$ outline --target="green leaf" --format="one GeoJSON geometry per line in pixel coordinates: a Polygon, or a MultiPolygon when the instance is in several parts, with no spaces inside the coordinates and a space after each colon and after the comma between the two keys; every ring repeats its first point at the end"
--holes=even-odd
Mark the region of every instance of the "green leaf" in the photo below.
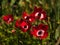
{"type": "Polygon", "coordinates": [[[59,25],[56,30],[55,34],[55,38],[56,40],[59,36],[60,29],[60,25],[59,25]]]}

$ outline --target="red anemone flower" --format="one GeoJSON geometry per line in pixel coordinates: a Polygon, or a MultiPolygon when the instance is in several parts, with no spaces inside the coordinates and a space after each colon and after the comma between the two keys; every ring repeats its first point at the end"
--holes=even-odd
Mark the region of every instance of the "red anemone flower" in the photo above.
{"type": "Polygon", "coordinates": [[[33,27],[31,31],[31,33],[32,35],[41,39],[43,39],[47,38],[48,34],[49,33],[45,30],[41,28],[40,29],[37,25],[37,27],[33,27]]]}
{"type": "Polygon", "coordinates": [[[31,13],[31,16],[36,18],[34,19],[45,20],[47,16],[46,14],[46,10],[45,12],[40,6],[39,8],[35,7],[34,10],[35,11],[31,13]]]}
{"type": "Polygon", "coordinates": [[[29,22],[34,22],[35,21],[34,17],[33,17],[28,14],[26,13],[28,12],[23,12],[22,16],[23,14],[22,18],[23,16],[23,19],[29,22]]]}
{"type": "Polygon", "coordinates": [[[30,29],[31,25],[30,23],[24,20],[21,20],[19,26],[20,24],[20,29],[24,32],[25,32],[30,29]]]}
{"type": "Polygon", "coordinates": [[[25,20],[20,19],[22,20],[20,20],[18,19],[15,24],[15,28],[16,27],[20,28],[23,32],[25,32],[30,29],[31,25],[30,23],[25,20]]]}
{"type": "Polygon", "coordinates": [[[2,17],[5,22],[9,24],[11,22],[14,20],[12,15],[5,15],[2,17]]]}

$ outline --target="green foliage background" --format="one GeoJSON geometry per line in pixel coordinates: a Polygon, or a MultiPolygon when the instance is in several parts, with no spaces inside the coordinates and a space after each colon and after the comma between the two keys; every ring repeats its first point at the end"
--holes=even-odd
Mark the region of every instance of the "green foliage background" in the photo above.
{"type": "MultiPolygon", "coordinates": [[[[60,37],[60,0],[0,0],[0,45],[55,45],[60,37]],[[24,33],[19,29],[15,29],[14,24],[15,26],[15,21],[19,18],[21,18],[22,12],[26,11],[27,12],[30,14],[33,10],[35,5],[36,6],[39,7],[37,6],[42,6],[42,9],[43,7],[46,11],[48,16],[49,23],[48,21],[49,28],[49,32],[48,30],[49,34],[49,35],[47,39],[41,40],[38,39],[30,36],[29,32],[24,33]],[[4,15],[8,15],[6,14],[13,14],[14,16],[14,22],[8,25],[4,23],[3,19],[2,21],[2,16],[4,15]],[[11,30],[14,30],[12,29],[16,30],[16,33],[14,34],[12,34],[11,30]]],[[[59,45],[59,44],[58,43],[58,45],[59,45]]]]}

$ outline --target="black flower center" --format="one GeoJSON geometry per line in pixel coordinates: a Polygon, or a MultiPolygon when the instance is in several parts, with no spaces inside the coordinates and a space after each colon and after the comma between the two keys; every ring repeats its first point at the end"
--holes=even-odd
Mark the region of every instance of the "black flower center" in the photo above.
{"type": "Polygon", "coordinates": [[[28,15],[26,19],[28,21],[30,18],[28,15]]]}
{"type": "Polygon", "coordinates": [[[11,18],[8,18],[8,21],[11,21],[11,18]]]}
{"type": "Polygon", "coordinates": [[[40,18],[41,14],[41,13],[39,13],[38,15],[40,18]]]}
{"type": "Polygon", "coordinates": [[[42,31],[39,31],[38,33],[39,35],[42,34],[42,31]]]}
{"type": "Polygon", "coordinates": [[[26,19],[29,19],[28,15],[26,19]]]}
{"type": "Polygon", "coordinates": [[[26,24],[24,27],[25,28],[27,28],[26,24]]]}
{"type": "Polygon", "coordinates": [[[43,36],[44,34],[44,30],[39,30],[38,29],[37,36],[43,36]]]}

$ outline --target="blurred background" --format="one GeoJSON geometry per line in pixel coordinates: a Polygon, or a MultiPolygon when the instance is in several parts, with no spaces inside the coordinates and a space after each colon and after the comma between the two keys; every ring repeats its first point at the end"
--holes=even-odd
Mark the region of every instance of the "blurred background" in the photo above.
{"type": "Polygon", "coordinates": [[[0,0],[0,45],[60,45],[60,0],[0,0]],[[34,8],[34,6],[40,7],[38,6],[40,6],[45,10],[46,10],[48,16],[48,20],[49,28],[50,26],[48,33],[49,31],[49,35],[48,38],[41,41],[40,40],[30,36],[28,33],[24,33],[21,31],[19,30],[21,29],[15,29],[14,25],[16,20],[21,17],[22,13],[25,11],[29,13],[29,14],[33,12],[34,8]],[[8,14],[13,14],[14,18],[14,22],[12,24],[8,25],[3,22],[2,17],[3,15],[7,15],[8,14]],[[12,34],[11,30],[14,30],[12,29],[16,30],[16,33],[12,34]]]}

